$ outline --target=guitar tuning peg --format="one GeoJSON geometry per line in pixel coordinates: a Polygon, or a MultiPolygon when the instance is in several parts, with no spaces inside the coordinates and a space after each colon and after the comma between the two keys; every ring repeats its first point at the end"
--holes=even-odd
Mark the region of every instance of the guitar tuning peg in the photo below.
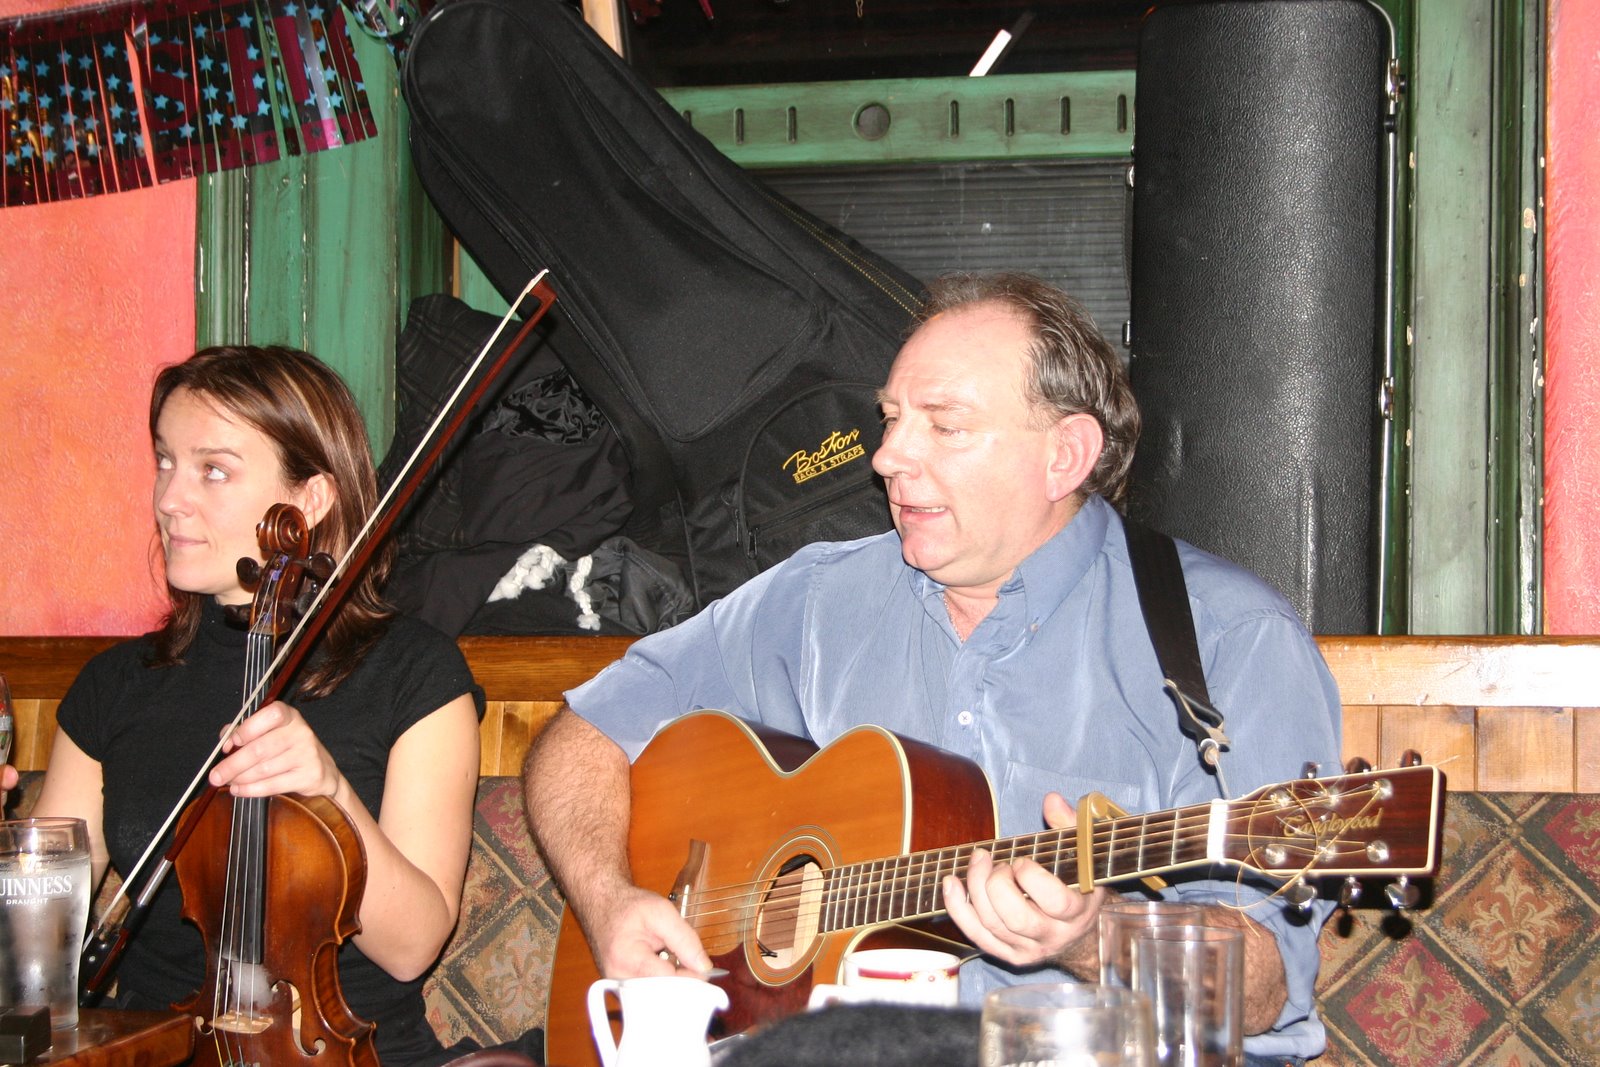
{"type": "Polygon", "coordinates": [[[1416,750],[1408,749],[1402,753],[1400,760],[1400,767],[1414,767],[1421,766],[1423,762],[1421,755],[1416,750]]]}
{"type": "Polygon", "coordinates": [[[1384,893],[1389,904],[1397,910],[1407,910],[1416,906],[1420,897],[1420,893],[1416,886],[1411,884],[1407,876],[1402,875],[1393,883],[1385,887],[1384,893]]]}
{"type": "Polygon", "coordinates": [[[1284,890],[1285,901],[1303,913],[1309,910],[1316,897],[1316,891],[1302,878],[1298,878],[1284,890]]]}
{"type": "Polygon", "coordinates": [[[1305,761],[1302,766],[1301,777],[1307,779],[1317,779],[1320,768],[1320,764],[1315,761],[1305,761]]]}
{"type": "Polygon", "coordinates": [[[1339,893],[1339,900],[1341,905],[1348,908],[1354,905],[1360,898],[1362,894],[1362,888],[1358,880],[1353,876],[1347,876],[1341,886],[1339,893]]]}
{"type": "Polygon", "coordinates": [[[1368,772],[1372,769],[1372,764],[1367,760],[1360,756],[1352,756],[1345,764],[1345,772],[1348,774],[1362,774],[1368,772]]]}

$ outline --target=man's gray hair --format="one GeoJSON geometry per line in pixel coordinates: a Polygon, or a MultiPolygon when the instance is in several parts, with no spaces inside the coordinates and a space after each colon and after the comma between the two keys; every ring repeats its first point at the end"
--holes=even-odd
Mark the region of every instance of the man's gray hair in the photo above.
{"type": "Polygon", "coordinates": [[[947,274],[936,279],[914,326],[919,326],[935,315],[980,303],[996,303],[1011,309],[1025,321],[1033,338],[1029,351],[1031,371],[1025,384],[1027,397],[1048,423],[1072,414],[1089,414],[1099,422],[1105,439],[1101,456],[1080,491],[1099,494],[1119,508],[1125,500],[1129,472],[1141,428],[1141,418],[1123,362],[1101,334],[1089,314],[1066,293],[1036,277],[1020,272],[947,274]]]}

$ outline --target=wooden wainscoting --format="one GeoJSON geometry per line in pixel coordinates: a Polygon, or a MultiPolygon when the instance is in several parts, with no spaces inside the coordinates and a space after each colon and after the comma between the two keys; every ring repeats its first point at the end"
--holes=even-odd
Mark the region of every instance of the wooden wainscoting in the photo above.
{"type": "MultiPolygon", "coordinates": [[[[1446,769],[1452,789],[1497,792],[1600,792],[1600,638],[1454,637],[1329,637],[1317,639],[1343,695],[1345,755],[1360,755],[1379,766],[1394,765],[1408,748],[1446,769]]],[[[489,703],[481,730],[483,775],[516,774],[531,740],[560,706],[562,693],[592,676],[626,651],[630,638],[574,637],[466,637],[459,643],[489,703]]],[[[11,681],[19,716],[13,761],[20,769],[42,769],[47,763],[58,701],[84,661],[116,638],[0,638],[0,671],[11,681]]]]}
{"type": "Polygon", "coordinates": [[[622,655],[633,639],[605,637],[464,637],[458,642],[479,685],[484,689],[488,709],[480,729],[480,774],[488,775],[520,774],[522,761],[532,740],[561,706],[564,692],[583,683],[622,655]]]}
{"type": "Polygon", "coordinates": [[[1319,637],[1319,643],[1340,690],[1344,708],[1344,751],[1362,755],[1378,766],[1395,765],[1407,748],[1418,751],[1427,762],[1443,767],[1453,791],[1600,793],[1600,638],[1460,637],[1319,637]]]}

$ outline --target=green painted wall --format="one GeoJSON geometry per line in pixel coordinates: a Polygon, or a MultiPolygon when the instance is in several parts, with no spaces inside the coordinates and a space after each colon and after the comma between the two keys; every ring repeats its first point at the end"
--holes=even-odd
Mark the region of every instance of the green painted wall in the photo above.
{"type": "Polygon", "coordinates": [[[393,431],[395,341],[412,297],[450,289],[449,239],[415,178],[406,144],[407,123],[394,62],[382,45],[358,32],[353,37],[379,135],[350,146],[201,178],[197,243],[197,343],[284,343],[313,352],[344,375],[362,408],[376,455],[383,455],[393,431]]]}
{"type": "Polygon", "coordinates": [[[1542,8],[1531,0],[1416,0],[1416,58],[1410,79],[1412,120],[1414,322],[1407,351],[1412,383],[1408,629],[1416,633],[1537,632],[1538,618],[1539,355],[1537,350],[1539,209],[1537,173],[1541,116],[1542,8]]]}
{"type": "Polygon", "coordinates": [[[1131,70],[1061,74],[841,82],[662,90],[669,103],[732,160],[747,167],[937,161],[1116,156],[1129,154],[1133,129],[1134,76],[1131,70]]]}

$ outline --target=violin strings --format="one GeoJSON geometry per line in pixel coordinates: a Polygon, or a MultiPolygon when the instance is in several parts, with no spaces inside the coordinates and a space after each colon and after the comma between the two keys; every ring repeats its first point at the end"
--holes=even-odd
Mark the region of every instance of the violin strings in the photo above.
{"type": "MultiPolygon", "coordinates": [[[[257,1008],[251,973],[244,969],[260,960],[258,896],[252,891],[264,874],[264,834],[262,805],[250,798],[233,798],[222,913],[220,917],[211,1022],[220,1062],[234,1063],[243,1061],[243,1034],[248,1033],[257,1008]],[[226,1017],[227,1025],[218,1026],[217,1020],[226,1017]]],[[[246,717],[259,709],[259,678],[270,662],[275,621],[263,615],[256,618],[246,639],[246,657],[244,679],[246,717]]],[[[268,603],[275,605],[284,572],[274,568],[263,575],[263,593],[268,603]]]]}

